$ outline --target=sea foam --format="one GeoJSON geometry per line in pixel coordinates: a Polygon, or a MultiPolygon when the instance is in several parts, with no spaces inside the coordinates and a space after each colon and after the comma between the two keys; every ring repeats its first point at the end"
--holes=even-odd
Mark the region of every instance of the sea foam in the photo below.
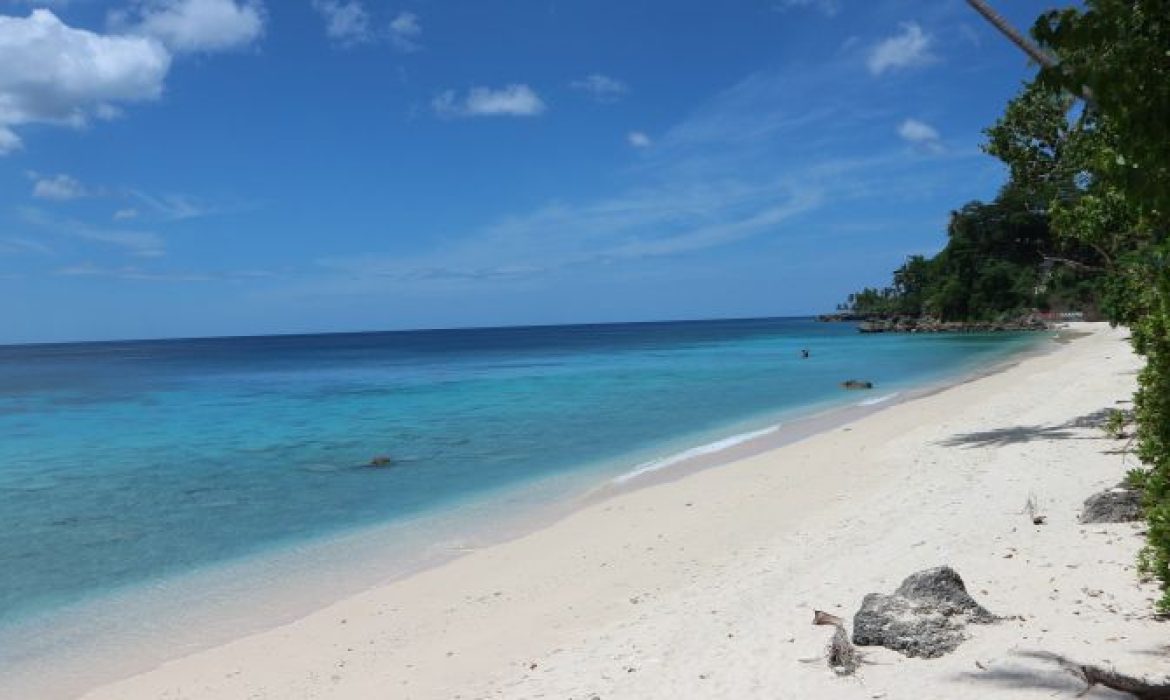
{"type": "Polygon", "coordinates": [[[639,464],[632,470],[616,477],[611,481],[616,484],[623,484],[640,477],[681,463],[697,457],[722,451],[757,438],[776,432],[782,426],[778,424],[764,429],[739,434],[691,448],[673,455],[639,464]]]}
{"type": "Polygon", "coordinates": [[[856,404],[858,406],[872,406],[884,403],[897,397],[900,392],[894,392],[892,393],[872,398],[861,401],[856,404]]]}

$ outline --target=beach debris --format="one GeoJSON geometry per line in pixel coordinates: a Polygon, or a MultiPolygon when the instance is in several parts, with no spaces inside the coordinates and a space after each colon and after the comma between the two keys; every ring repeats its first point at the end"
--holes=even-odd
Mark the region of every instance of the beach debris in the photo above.
{"type": "Polygon", "coordinates": [[[1079,522],[1085,524],[1133,522],[1142,519],[1141,492],[1123,482],[1117,486],[1095,494],[1085,500],[1079,522]]]}
{"type": "Polygon", "coordinates": [[[1018,652],[1023,656],[1054,663],[1067,672],[1084,682],[1086,686],[1080,695],[1085,695],[1096,686],[1100,685],[1107,688],[1131,694],[1140,700],[1170,700],[1170,678],[1152,679],[1127,675],[1110,668],[1078,663],[1058,654],[1041,651],[1018,652]]]}
{"type": "Polygon", "coordinates": [[[839,617],[823,611],[814,610],[813,625],[832,625],[835,629],[826,650],[826,656],[829,667],[838,675],[850,675],[854,673],[862,662],[861,656],[851,642],[844,628],[844,621],[839,617]]]}
{"type": "Polygon", "coordinates": [[[369,466],[379,468],[392,466],[393,462],[391,457],[384,455],[378,455],[370,459],[369,466]]]}
{"type": "Polygon", "coordinates": [[[916,572],[905,579],[892,595],[873,593],[866,595],[859,610],[854,616],[853,643],[859,646],[882,646],[912,657],[935,658],[951,652],[966,638],[964,630],[967,623],[988,624],[997,619],[969,595],[959,574],[948,565],[916,572]]]}
{"type": "Polygon", "coordinates": [[[1024,512],[1034,525],[1041,525],[1046,522],[1047,516],[1039,513],[1039,509],[1036,498],[1033,494],[1029,493],[1028,497],[1025,504],[1024,512]]]}
{"type": "Polygon", "coordinates": [[[853,379],[849,379],[841,383],[842,388],[849,390],[855,390],[870,389],[874,388],[874,383],[870,381],[853,379]]]}

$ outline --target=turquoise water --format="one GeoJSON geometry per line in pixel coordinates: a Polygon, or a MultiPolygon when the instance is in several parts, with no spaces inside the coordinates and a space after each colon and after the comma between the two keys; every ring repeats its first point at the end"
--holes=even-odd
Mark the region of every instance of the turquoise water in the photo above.
{"type": "Polygon", "coordinates": [[[808,409],[848,403],[945,379],[1009,357],[1039,340],[1039,335],[860,336],[852,324],[821,324],[805,319],[749,320],[0,347],[0,620],[10,622],[128,586],[359,528],[462,507],[505,489],[540,482],[547,497],[549,483],[600,483],[640,467],[643,460],[808,409]],[[879,388],[869,395],[843,392],[838,382],[853,377],[875,381],[879,388]],[[388,469],[367,466],[376,454],[392,457],[388,469]]]}

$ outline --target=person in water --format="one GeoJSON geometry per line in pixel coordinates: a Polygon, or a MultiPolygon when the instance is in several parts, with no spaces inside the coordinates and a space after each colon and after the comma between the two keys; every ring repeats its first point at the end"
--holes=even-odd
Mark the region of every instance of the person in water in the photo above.
{"type": "Polygon", "coordinates": [[[801,352],[801,357],[804,359],[808,359],[810,356],[810,351],[806,349],[802,349],[801,352]]]}

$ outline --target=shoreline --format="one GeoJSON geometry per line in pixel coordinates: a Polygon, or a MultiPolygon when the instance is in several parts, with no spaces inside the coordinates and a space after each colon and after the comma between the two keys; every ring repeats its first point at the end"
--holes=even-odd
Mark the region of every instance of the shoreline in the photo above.
{"type": "Polygon", "coordinates": [[[1149,612],[1153,591],[1134,580],[1133,557],[1140,542],[1139,525],[1081,526],[1075,520],[1081,500],[1122,477],[1126,467],[1097,428],[1077,427],[1077,420],[1127,397],[1137,362],[1115,331],[1097,327],[1092,334],[991,376],[890,408],[846,426],[770,452],[593,504],[535,533],[476,551],[423,573],[339,601],[291,624],[186,657],[88,694],[90,698],[183,697],[728,697],[1050,697],[1054,688],[1080,689],[1061,673],[1026,667],[1012,652],[1032,646],[1096,662],[1106,658],[1130,671],[1156,666],[1165,631],[1149,612]],[[813,606],[849,617],[866,591],[889,591],[909,572],[949,562],[966,578],[973,595],[997,614],[1020,617],[980,629],[952,655],[929,662],[866,649],[872,661],[853,679],[838,679],[820,663],[800,663],[821,654],[828,635],[808,623],[813,606]],[[1020,512],[1032,494],[1050,519],[1035,527],[1020,512]],[[1027,439],[1016,437],[1016,426],[1028,426],[1027,439]]]}
{"type": "MultiPolygon", "coordinates": [[[[779,444],[770,440],[776,437],[771,434],[709,454],[699,455],[699,459],[683,460],[663,470],[611,488],[606,485],[577,502],[564,504],[567,508],[551,509],[544,519],[528,520],[526,526],[468,547],[471,552],[480,553],[505,546],[518,539],[522,540],[576,516],[580,512],[638,492],[652,491],[667,483],[674,484],[709,471],[710,467],[755,458],[786,449],[794,444],[857,421],[863,421],[878,412],[905,405],[1009,370],[1034,357],[1042,357],[1055,352],[1066,339],[1054,338],[1055,342],[1041,343],[1015,356],[950,380],[900,394],[868,406],[852,404],[807,416],[793,422],[813,424],[800,434],[787,433],[779,444]]],[[[467,558],[467,552],[453,552],[411,573],[383,582],[388,587],[450,566],[467,558]]],[[[252,637],[276,634],[283,626],[258,630],[252,637]]],[[[370,590],[363,589],[351,597],[332,603],[336,605],[370,594],[370,590]]],[[[221,647],[213,647],[208,650],[196,651],[195,656],[221,647]]],[[[162,670],[177,662],[173,661],[163,665],[162,670]]],[[[318,604],[316,608],[333,606],[318,604]]],[[[887,398],[884,394],[875,398],[887,398]]]]}

